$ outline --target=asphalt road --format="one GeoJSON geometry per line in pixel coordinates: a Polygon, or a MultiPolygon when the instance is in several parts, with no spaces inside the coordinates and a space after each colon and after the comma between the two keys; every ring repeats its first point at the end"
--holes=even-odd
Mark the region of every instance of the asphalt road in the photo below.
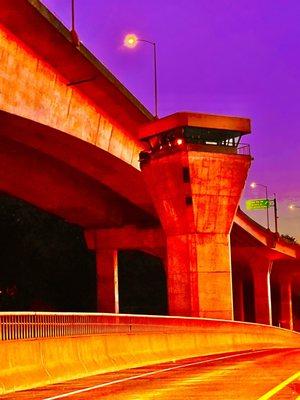
{"type": "Polygon", "coordinates": [[[150,400],[154,399],[171,400],[203,399],[207,400],[214,399],[230,400],[255,399],[265,400],[270,399],[295,399],[300,400],[300,349],[289,349],[285,350],[268,350],[253,352],[235,353],[188,359],[175,362],[99,375],[49,386],[35,390],[19,392],[1,397],[2,400],[54,400],[58,399],[77,400],[150,400]]]}

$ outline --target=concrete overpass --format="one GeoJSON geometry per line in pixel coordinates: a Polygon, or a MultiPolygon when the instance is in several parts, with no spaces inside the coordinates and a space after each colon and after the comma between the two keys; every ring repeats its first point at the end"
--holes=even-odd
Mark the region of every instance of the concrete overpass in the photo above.
{"type": "MultiPolygon", "coordinates": [[[[298,316],[293,314],[293,302],[299,293],[299,246],[289,244],[253,221],[237,207],[251,159],[249,154],[239,154],[235,145],[233,132],[250,133],[249,121],[245,119],[186,113],[177,114],[157,121],[99,61],[81,44],[76,48],[69,32],[38,0],[2,0],[0,18],[0,190],[22,199],[84,228],[87,245],[97,253],[98,312],[118,312],[117,273],[117,253],[119,249],[139,249],[164,259],[168,280],[169,312],[174,315],[214,317],[220,320],[179,319],[145,320],[134,319],[120,324],[120,316],[113,317],[108,335],[87,340],[83,338],[56,340],[60,336],[99,335],[99,327],[110,325],[108,320],[97,322],[98,317],[50,316],[11,315],[1,317],[1,339],[7,341],[3,353],[5,359],[2,379],[4,392],[16,389],[13,383],[20,374],[33,385],[55,381],[71,378],[62,374],[65,369],[58,362],[61,358],[68,360],[72,377],[102,371],[98,364],[104,363],[108,369],[117,363],[119,367],[140,365],[205,354],[199,336],[210,352],[238,351],[253,348],[299,346],[298,334],[266,325],[273,323],[291,329],[299,327],[298,316]],[[171,143],[169,130],[178,132],[177,128],[192,128],[203,134],[231,132],[232,147],[216,144],[213,148],[207,143],[157,157],[141,139],[152,137],[171,143]],[[154,334],[126,336],[133,329],[139,329],[139,324],[155,330],[154,334]],[[140,151],[146,151],[147,158],[141,173],[138,160],[140,151]],[[126,335],[111,335],[119,325],[127,327],[126,335]],[[188,336],[178,333],[179,326],[192,329],[188,336]],[[99,347],[106,350],[101,354],[105,359],[95,359],[94,355],[99,347]],[[164,181],[161,171],[168,177],[169,192],[163,190],[164,181]],[[229,322],[233,320],[258,322],[264,325],[229,322]],[[78,331],[82,325],[91,327],[91,331],[78,331]],[[33,353],[35,358],[35,373],[31,374],[33,353]],[[20,339],[37,339],[22,342],[22,350],[20,354],[20,339]],[[157,325],[164,325],[165,337],[157,325]],[[123,353],[126,345],[131,354],[123,353]],[[134,354],[137,349],[142,359],[134,354]],[[177,327],[172,334],[172,324],[177,327]]],[[[188,129],[181,135],[191,134],[188,129]]],[[[19,388],[27,386],[21,382],[19,388]]]]}
{"type": "MultiPolygon", "coordinates": [[[[77,47],[73,44],[70,33],[40,2],[32,0],[17,0],[13,3],[3,0],[1,16],[1,60],[0,135],[1,147],[0,190],[25,200],[84,228],[88,245],[97,252],[98,278],[98,311],[113,312],[118,310],[116,282],[116,255],[118,249],[139,249],[165,258],[167,244],[166,229],[162,227],[158,213],[139,167],[138,154],[148,146],[140,140],[139,134],[147,135],[159,127],[165,126],[182,114],[155,123],[152,116],[104,66],[81,44],[77,47]]],[[[292,327],[292,291],[298,289],[298,270],[299,248],[289,244],[255,223],[239,209],[235,215],[231,235],[231,246],[233,273],[235,319],[271,323],[271,303],[270,272],[272,268],[276,284],[284,285],[279,272],[284,270],[285,288],[281,288],[282,307],[276,322],[285,321],[283,326],[292,327]],[[253,285],[254,316],[246,312],[245,286],[253,285]]],[[[175,314],[211,316],[215,315],[215,294],[208,312],[174,309],[175,314]]],[[[228,310],[220,313],[221,317],[232,318],[232,306],[230,302],[224,307],[228,310]]],[[[245,122],[241,119],[227,118],[226,122],[241,127],[245,122]]],[[[227,281],[229,300],[231,291],[231,269],[227,281]]],[[[213,117],[217,124],[222,124],[220,117],[213,117]]],[[[209,295],[209,291],[200,302],[204,303],[209,295]]],[[[231,216],[228,220],[228,230],[232,224],[231,216]]],[[[217,211],[212,209],[210,218],[217,211]]]]}

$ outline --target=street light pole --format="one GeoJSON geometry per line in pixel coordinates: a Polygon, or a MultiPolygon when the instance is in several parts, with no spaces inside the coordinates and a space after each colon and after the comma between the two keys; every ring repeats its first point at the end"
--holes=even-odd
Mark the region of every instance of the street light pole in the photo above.
{"type": "Polygon", "coordinates": [[[72,0],[72,31],[75,31],[75,7],[74,0],[72,0]]]}
{"type": "Polygon", "coordinates": [[[154,56],[154,83],[155,89],[154,87],[155,97],[155,117],[158,118],[158,101],[157,84],[157,57],[156,48],[156,44],[157,43],[153,42],[154,56]]]}
{"type": "Polygon", "coordinates": [[[74,45],[77,47],[79,46],[79,38],[77,33],[75,29],[75,0],[72,0],[71,3],[72,24],[71,33],[71,37],[74,45]]]}
{"type": "Polygon", "coordinates": [[[274,201],[273,199],[274,205],[274,211],[275,227],[275,233],[278,233],[278,217],[277,202],[276,195],[274,192],[274,201]]]}
{"type": "Polygon", "coordinates": [[[267,211],[267,229],[270,230],[269,213],[269,204],[268,191],[268,187],[265,185],[258,183],[254,182],[249,185],[253,188],[257,187],[255,186],[260,186],[264,188],[265,188],[265,192],[266,200],[268,200],[268,203],[266,211],[267,211]]]}
{"type": "Polygon", "coordinates": [[[131,34],[127,34],[124,40],[125,47],[126,46],[132,48],[136,46],[138,42],[142,42],[147,43],[153,46],[153,57],[154,77],[154,100],[155,118],[158,118],[158,99],[157,78],[157,51],[156,42],[153,42],[145,39],[141,39],[136,36],[137,35],[131,34]]]}
{"type": "MultiPolygon", "coordinates": [[[[267,224],[268,230],[270,230],[269,215],[269,204],[268,202],[267,209],[267,224]]],[[[266,196],[266,198],[269,202],[268,194],[268,190],[267,186],[263,185],[261,186],[265,186],[266,196]]]]}
{"type": "Polygon", "coordinates": [[[157,84],[157,60],[156,43],[143,39],[138,39],[140,38],[136,39],[141,42],[144,42],[152,45],[153,47],[153,51],[154,69],[154,100],[155,116],[157,119],[158,115],[158,103],[157,84]]]}

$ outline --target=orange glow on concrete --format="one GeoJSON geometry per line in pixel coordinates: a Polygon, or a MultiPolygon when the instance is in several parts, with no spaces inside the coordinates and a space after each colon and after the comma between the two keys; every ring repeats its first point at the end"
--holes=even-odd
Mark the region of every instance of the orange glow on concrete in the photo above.
{"type": "Polygon", "coordinates": [[[1,90],[0,108],[4,111],[24,117],[65,132],[109,152],[138,169],[138,155],[142,148],[142,144],[134,137],[132,133],[122,127],[122,123],[110,117],[109,112],[113,109],[113,105],[100,108],[78,90],[80,86],[68,87],[67,81],[45,62],[37,57],[31,52],[17,39],[5,30],[0,30],[0,49],[2,56],[0,80],[1,90]],[[28,82],[32,82],[29,91],[28,82]]]}
{"type": "MultiPolygon", "coordinates": [[[[143,145],[134,135],[135,128],[132,124],[129,132],[123,120],[115,120],[111,114],[114,108],[113,104],[108,101],[104,110],[94,101],[79,90],[79,86],[67,86],[68,80],[33,52],[7,30],[1,27],[0,32],[1,71],[0,78],[1,93],[0,106],[1,140],[1,161],[6,167],[1,169],[1,190],[23,199],[45,210],[60,216],[71,222],[84,226],[104,225],[109,226],[122,223],[120,217],[125,211],[131,220],[135,212],[126,212],[122,200],[118,206],[114,200],[106,202],[102,184],[127,199],[131,192],[135,198],[129,201],[143,208],[151,204],[139,176],[138,154],[143,149],[143,145]],[[111,208],[110,216],[116,216],[115,223],[109,224],[107,217],[109,213],[104,211],[107,207],[111,208]],[[32,83],[29,89],[28,82],[32,83]]],[[[117,99],[118,107],[126,113],[128,105],[117,99]]],[[[103,85],[102,90],[106,98],[111,90],[103,85]]],[[[62,37],[62,43],[56,43],[57,52],[64,45],[62,37]]],[[[92,82],[89,87],[99,84],[92,82]]],[[[138,119],[133,124],[138,125],[138,119]]]]}
{"type": "Polygon", "coordinates": [[[230,230],[251,161],[250,157],[228,154],[193,151],[183,148],[179,151],[152,159],[144,165],[142,170],[158,214],[167,237],[167,260],[169,311],[171,315],[180,315],[232,319],[233,315],[231,273],[231,266],[229,238],[230,230]],[[189,167],[190,183],[183,182],[182,172],[185,167],[189,167]],[[192,198],[192,205],[186,202],[187,195],[192,198]]]}

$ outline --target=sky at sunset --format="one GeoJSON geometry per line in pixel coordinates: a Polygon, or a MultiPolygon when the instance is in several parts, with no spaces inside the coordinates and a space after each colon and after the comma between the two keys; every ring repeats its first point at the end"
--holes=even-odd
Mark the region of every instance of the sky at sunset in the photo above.
{"type": "MultiPolygon", "coordinates": [[[[276,192],[279,205],[279,232],[295,236],[300,242],[300,209],[288,210],[288,203],[300,204],[300,0],[105,0],[75,0],[76,12],[76,29],[82,42],[149,110],[153,111],[153,72],[152,47],[142,42],[134,49],[125,48],[122,44],[125,34],[134,32],[141,38],[156,42],[158,49],[158,71],[159,117],[178,111],[191,111],[249,117],[252,121],[252,134],[244,139],[244,143],[250,143],[254,159],[241,204],[243,209],[244,198],[265,197],[263,188],[250,189],[249,184],[254,181],[267,185],[271,195],[276,192]]],[[[43,0],[44,4],[69,28],[71,23],[71,0],[43,0]]],[[[249,212],[249,216],[265,225],[265,211],[249,212]]],[[[272,225],[273,229],[273,209],[270,209],[272,225]]]]}

